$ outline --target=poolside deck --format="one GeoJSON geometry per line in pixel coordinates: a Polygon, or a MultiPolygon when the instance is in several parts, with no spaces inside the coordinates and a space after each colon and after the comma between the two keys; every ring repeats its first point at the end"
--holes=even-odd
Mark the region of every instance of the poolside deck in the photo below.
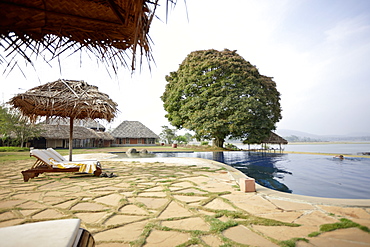
{"type": "Polygon", "coordinates": [[[59,174],[44,174],[24,184],[20,171],[29,167],[32,162],[17,161],[11,166],[2,167],[0,175],[0,227],[57,219],[78,218],[82,220],[82,226],[93,234],[98,246],[114,247],[119,246],[218,246],[226,244],[230,246],[242,245],[263,246],[284,246],[285,241],[292,241],[296,238],[304,238],[310,242],[298,241],[296,246],[370,246],[370,234],[358,226],[370,227],[370,200],[344,200],[298,196],[269,190],[257,185],[257,192],[247,193],[238,190],[237,180],[245,175],[232,168],[217,162],[193,158],[158,158],[121,160],[105,159],[108,154],[88,154],[73,158],[97,158],[102,161],[103,171],[119,175],[112,178],[98,178],[87,175],[59,174]],[[339,222],[344,218],[351,221],[352,227],[325,232],[320,232],[320,226],[339,222]],[[307,237],[313,232],[322,233],[314,237],[307,237]]]}

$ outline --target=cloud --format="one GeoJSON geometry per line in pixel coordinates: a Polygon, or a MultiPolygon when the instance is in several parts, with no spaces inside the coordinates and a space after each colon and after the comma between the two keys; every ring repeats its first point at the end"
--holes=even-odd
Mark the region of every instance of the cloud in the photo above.
{"type": "Polygon", "coordinates": [[[346,44],[358,41],[360,43],[362,43],[369,38],[368,34],[370,30],[370,25],[367,21],[367,16],[362,15],[360,16],[355,16],[351,18],[347,18],[338,22],[335,26],[325,32],[326,36],[326,41],[329,43],[346,44]]]}

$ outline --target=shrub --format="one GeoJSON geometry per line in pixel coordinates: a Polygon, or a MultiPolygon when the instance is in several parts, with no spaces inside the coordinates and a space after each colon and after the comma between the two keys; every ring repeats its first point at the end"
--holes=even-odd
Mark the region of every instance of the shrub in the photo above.
{"type": "Polygon", "coordinates": [[[0,152],[27,152],[31,149],[28,148],[14,147],[0,147],[0,152]]]}
{"type": "Polygon", "coordinates": [[[239,148],[233,144],[229,143],[226,143],[225,146],[226,149],[233,150],[239,150],[239,148]]]}

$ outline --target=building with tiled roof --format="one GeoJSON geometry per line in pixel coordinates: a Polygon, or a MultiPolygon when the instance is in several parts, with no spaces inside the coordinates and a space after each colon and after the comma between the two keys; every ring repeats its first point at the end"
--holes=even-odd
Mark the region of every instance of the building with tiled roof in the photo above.
{"type": "Polygon", "coordinates": [[[115,138],[113,146],[131,146],[150,145],[154,145],[159,138],[160,137],[140,122],[138,121],[124,121],[110,133],[115,138]]]}

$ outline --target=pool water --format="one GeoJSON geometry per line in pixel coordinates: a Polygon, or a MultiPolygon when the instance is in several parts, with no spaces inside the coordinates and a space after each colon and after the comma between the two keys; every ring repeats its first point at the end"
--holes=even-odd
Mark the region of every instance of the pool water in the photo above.
{"type": "Polygon", "coordinates": [[[205,152],[183,153],[159,153],[149,154],[149,157],[193,157],[213,160],[227,164],[239,170],[248,176],[254,178],[258,184],[266,187],[284,192],[302,195],[310,196],[334,198],[361,199],[370,199],[370,158],[357,158],[347,157],[343,160],[338,159],[325,155],[293,154],[277,154],[269,153],[265,154],[239,151],[232,152],[205,152]]]}

